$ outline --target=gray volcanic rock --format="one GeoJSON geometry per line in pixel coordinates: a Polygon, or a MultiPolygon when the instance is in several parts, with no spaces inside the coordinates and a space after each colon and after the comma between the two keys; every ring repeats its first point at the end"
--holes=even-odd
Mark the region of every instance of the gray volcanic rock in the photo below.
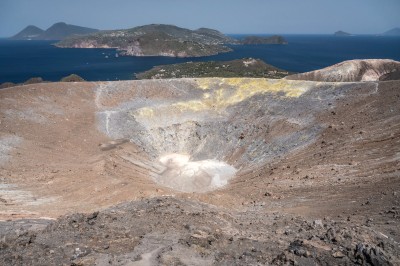
{"type": "Polygon", "coordinates": [[[2,248],[0,252],[0,264],[5,265],[321,265],[394,265],[399,262],[399,251],[395,242],[388,239],[378,240],[382,235],[366,227],[358,227],[349,222],[325,219],[321,226],[316,226],[315,222],[299,217],[267,213],[260,209],[248,210],[244,212],[222,210],[210,205],[188,200],[182,200],[171,197],[158,197],[151,199],[121,204],[103,211],[86,214],[80,213],[62,217],[52,222],[40,220],[27,220],[16,222],[0,222],[0,244],[2,248]],[[362,264],[369,261],[374,263],[362,264]]]}
{"type": "Polygon", "coordinates": [[[11,87],[16,86],[16,84],[12,82],[7,82],[0,84],[0,89],[8,88],[11,87]]]}
{"type": "Polygon", "coordinates": [[[231,49],[222,45],[228,43],[236,43],[237,41],[228,37],[217,31],[203,28],[194,31],[171,25],[154,24],[123,30],[104,31],[84,36],[67,39],[57,43],[56,46],[63,48],[117,48],[123,55],[138,56],[159,56],[182,57],[196,57],[214,55],[220,53],[232,51],[231,49]]]}
{"type": "Polygon", "coordinates": [[[399,79],[397,74],[400,70],[400,62],[392,60],[380,59],[369,59],[365,60],[353,60],[345,61],[329,67],[319,70],[287,76],[286,79],[291,80],[304,80],[313,81],[336,82],[346,82],[369,81],[388,80],[399,79]]]}

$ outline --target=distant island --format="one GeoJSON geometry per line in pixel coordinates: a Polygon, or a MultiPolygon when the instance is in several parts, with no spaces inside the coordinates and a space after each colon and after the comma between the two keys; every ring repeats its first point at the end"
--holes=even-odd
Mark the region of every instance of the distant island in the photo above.
{"type": "Polygon", "coordinates": [[[122,55],[137,56],[159,56],[182,57],[197,57],[214,55],[232,51],[232,49],[223,44],[233,44],[238,43],[238,41],[223,34],[216,30],[204,28],[193,30],[178,27],[173,25],[155,24],[151,24],[123,30],[117,30],[103,31],[83,36],[73,37],[65,39],[55,44],[57,47],[66,48],[116,48],[122,55]]]}
{"type": "Polygon", "coordinates": [[[392,29],[387,31],[382,34],[382,35],[389,36],[400,36],[400,28],[394,28],[392,29]]]}
{"type": "Polygon", "coordinates": [[[10,38],[10,39],[19,40],[36,40],[40,38],[40,37],[44,32],[45,31],[33,25],[29,25],[17,34],[10,38]]]}
{"type": "Polygon", "coordinates": [[[70,25],[63,22],[58,22],[60,23],[56,23],[46,30],[45,31],[35,26],[31,25],[28,26],[20,32],[13,36],[9,39],[16,40],[62,40],[69,37],[73,36],[84,35],[100,31],[98,30],[74,25],[70,25]]]}
{"type": "Polygon", "coordinates": [[[252,36],[248,36],[241,40],[234,39],[214,29],[204,28],[193,30],[178,27],[173,25],[155,24],[140,26],[128,29],[100,31],[98,30],[59,22],[53,25],[45,31],[33,25],[28,26],[17,34],[9,38],[13,40],[59,40],[54,45],[60,48],[112,48],[117,49],[120,55],[133,56],[161,56],[178,57],[182,58],[187,57],[198,57],[209,56],[232,51],[232,49],[225,45],[234,44],[252,45],[261,44],[288,44],[284,37],[277,35],[268,37],[252,36]]]}
{"type": "Polygon", "coordinates": [[[269,44],[288,44],[288,43],[284,37],[278,35],[274,35],[274,36],[267,37],[253,36],[248,36],[241,40],[241,43],[247,45],[269,44]]]}
{"type": "Polygon", "coordinates": [[[147,71],[135,75],[137,79],[159,79],[182,78],[218,77],[242,77],[265,78],[271,78],[278,79],[287,76],[289,72],[275,67],[266,63],[262,60],[250,58],[246,58],[237,60],[227,61],[194,62],[189,62],[185,63],[157,66],[147,71]]]}
{"type": "Polygon", "coordinates": [[[342,31],[338,31],[333,34],[336,36],[351,36],[353,35],[347,32],[342,31]]]}

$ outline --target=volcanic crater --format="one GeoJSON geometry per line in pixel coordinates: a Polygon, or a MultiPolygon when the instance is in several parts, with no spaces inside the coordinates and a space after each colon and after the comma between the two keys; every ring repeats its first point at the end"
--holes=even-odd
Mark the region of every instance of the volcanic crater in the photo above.
{"type": "MultiPolygon", "coordinates": [[[[191,79],[33,84],[0,90],[0,174],[2,183],[0,189],[0,218],[6,221],[0,226],[21,226],[19,221],[39,221],[46,230],[35,234],[40,241],[68,231],[68,235],[57,240],[56,255],[45,249],[34,249],[52,262],[78,261],[92,265],[129,253],[125,262],[164,263],[180,260],[183,265],[187,245],[201,247],[201,252],[191,249],[197,259],[187,264],[237,263],[240,259],[232,251],[248,252],[248,265],[302,261],[310,263],[318,258],[328,263],[338,258],[349,264],[369,258],[365,254],[358,258],[352,250],[360,243],[367,243],[376,250],[380,238],[388,248],[377,255],[382,262],[399,262],[399,253],[395,251],[399,238],[398,216],[389,216],[398,211],[400,187],[400,108],[399,81],[331,82],[237,78],[203,78],[191,79]],[[335,225],[356,232],[349,221],[366,230],[365,235],[350,234],[354,240],[345,243],[327,238],[326,249],[293,241],[307,237],[303,233],[313,230],[315,237],[335,225]],[[132,240],[133,231],[143,229],[140,239],[121,245],[121,237],[109,228],[118,218],[109,223],[103,219],[116,213],[136,214],[138,226],[125,237],[132,240]],[[98,218],[103,222],[91,224],[101,231],[110,230],[109,248],[99,251],[105,245],[102,237],[96,242],[88,242],[95,235],[86,235],[85,241],[78,237],[88,230],[74,233],[73,223],[82,228],[98,218]],[[320,229],[300,229],[296,219],[327,221],[320,229]],[[174,218],[163,219],[175,205],[184,208],[174,218]],[[273,247],[260,253],[254,252],[269,241],[278,241],[273,247]],[[363,227],[367,216],[373,220],[372,231],[363,227]],[[139,212],[160,211],[166,209],[164,214],[147,213],[143,219],[139,212]],[[276,223],[290,231],[269,230],[276,223]],[[224,248],[237,241],[245,241],[231,250],[224,248]],[[61,247],[65,241],[73,241],[71,249],[61,247]],[[174,237],[166,232],[171,226],[176,230],[174,237]],[[294,246],[303,248],[304,254],[296,254],[294,246]],[[57,220],[58,227],[51,221],[61,215],[69,215],[57,220]],[[312,250],[321,255],[303,255],[312,250]],[[206,238],[205,244],[192,241],[206,238]],[[95,213],[77,217],[75,213],[95,213]],[[183,243],[187,233],[190,241],[183,243]],[[85,244],[90,252],[83,252],[85,244]],[[213,250],[210,242],[217,243],[213,250]],[[171,219],[177,222],[170,226],[171,219]]],[[[4,233],[10,240],[2,254],[3,260],[23,250],[17,245],[18,234],[4,233]]],[[[22,254],[20,262],[33,262],[22,254]]]]}

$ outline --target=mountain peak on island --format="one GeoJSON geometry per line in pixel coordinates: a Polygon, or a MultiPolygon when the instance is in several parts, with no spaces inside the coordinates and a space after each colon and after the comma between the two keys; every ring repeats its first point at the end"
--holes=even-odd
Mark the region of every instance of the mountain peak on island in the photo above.
{"type": "Polygon", "coordinates": [[[39,38],[38,37],[45,32],[41,29],[33,25],[29,25],[17,34],[11,37],[11,39],[23,39],[27,40],[39,38]]]}
{"type": "Polygon", "coordinates": [[[394,28],[383,33],[383,35],[390,36],[400,36],[400,28],[396,27],[398,28],[394,28]]]}
{"type": "Polygon", "coordinates": [[[19,40],[61,40],[71,36],[82,35],[93,33],[100,30],[89,28],[73,25],[68,24],[64,22],[59,22],[54,24],[45,31],[35,26],[31,25],[12,37],[10,39],[19,40]]]}
{"type": "Polygon", "coordinates": [[[98,31],[100,30],[89,28],[73,25],[68,24],[64,22],[59,22],[57,23],[56,23],[46,30],[42,36],[41,35],[42,39],[51,40],[61,40],[71,36],[79,35],[83,35],[93,33],[98,31]]]}
{"type": "Polygon", "coordinates": [[[58,23],[54,23],[53,26],[65,26],[68,24],[64,22],[56,22],[58,23]]]}
{"type": "Polygon", "coordinates": [[[335,32],[334,35],[337,36],[349,36],[353,35],[351,34],[350,33],[339,30],[340,31],[335,32]]]}

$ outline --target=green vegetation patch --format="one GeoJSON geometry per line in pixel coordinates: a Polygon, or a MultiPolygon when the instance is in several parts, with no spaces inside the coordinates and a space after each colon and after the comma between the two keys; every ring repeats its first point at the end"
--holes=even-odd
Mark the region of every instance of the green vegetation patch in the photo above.
{"type": "Polygon", "coordinates": [[[190,62],[179,64],[163,65],[155,67],[148,71],[136,74],[137,79],[159,79],[182,78],[211,77],[243,77],[266,78],[280,79],[290,74],[288,71],[282,70],[266,63],[262,60],[249,58],[230,61],[220,61],[198,62],[190,62]]]}

